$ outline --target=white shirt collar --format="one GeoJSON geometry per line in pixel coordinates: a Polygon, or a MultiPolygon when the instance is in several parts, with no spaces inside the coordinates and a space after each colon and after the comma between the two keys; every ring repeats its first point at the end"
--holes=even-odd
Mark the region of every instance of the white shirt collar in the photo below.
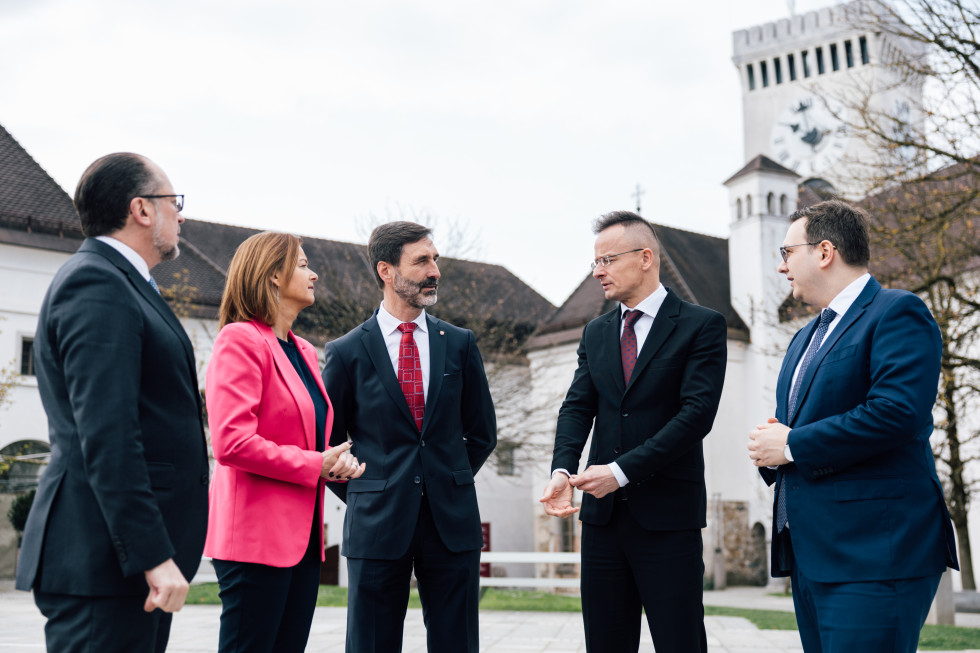
{"type": "Polygon", "coordinates": [[[145,280],[149,281],[150,277],[150,271],[147,262],[133,249],[121,241],[110,236],[102,235],[94,238],[112,247],[122,255],[141,275],[145,280]]]}
{"type": "Polygon", "coordinates": [[[870,273],[865,273],[856,279],[843,289],[829,304],[827,308],[833,309],[837,316],[842,316],[850,307],[864,289],[870,279],[870,273]]]}
{"type": "Polygon", "coordinates": [[[655,317],[667,295],[667,291],[662,282],[653,293],[641,301],[632,309],[621,303],[620,305],[621,313],[621,317],[627,310],[640,310],[646,315],[655,317]]]}
{"type": "MultiPolygon", "coordinates": [[[[387,335],[394,332],[402,322],[388,312],[385,307],[382,300],[379,309],[377,319],[383,334],[387,335]]],[[[417,330],[427,333],[426,318],[426,312],[423,310],[413,321],[417,326],[417,330]]]]}

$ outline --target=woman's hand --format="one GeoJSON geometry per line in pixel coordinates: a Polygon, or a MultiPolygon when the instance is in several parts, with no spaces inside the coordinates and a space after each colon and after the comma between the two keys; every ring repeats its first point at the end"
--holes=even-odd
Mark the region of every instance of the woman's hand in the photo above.
{"type": "Polygon", "coordinates": [[[366,468],[366,463],[359,463],[356,457],[349,453],[352,443],[348,441],[335,447],[331,447],[324,451],[321,472],[321,477],[332,480],[347,480],[359,477],[363,474],[366,468]]]}

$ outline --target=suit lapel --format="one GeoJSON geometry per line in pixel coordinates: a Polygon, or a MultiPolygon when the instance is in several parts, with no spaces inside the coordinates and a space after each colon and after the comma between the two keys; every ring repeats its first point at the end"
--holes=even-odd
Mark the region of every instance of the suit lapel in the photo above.
{"type": "Polygon", "coordinates": [[[601,331],[600,338],[602,349],[600,361],[606,363],[600,369],[605,368],[610,376],[618,394],[623,394],[626,388],[622,364],[621,341],[620,331],[621,325],[621,310],[618,305],[614,310],[607,314],[607,318],[601,325],[601,331]]]}
{"type": "MultiPolygon", "coordinates": [[[[428,337],[430,364],[429,383],[427,397],[425,404],[425,415],[428,416],[435,405],[443,382],[445,368],[447,344],[444,330],[439,330],[437,320],[426,314],[426,319],[428,331],[428,337]]],[[[423,416],[423,432],[430,421],[423,416]]]]}
{"type": "MultiPolygon", "coordinates": [[[[867,283],[861,293],[850,306],[834,329],[826,338],[806,370],[801,382],[793,422],[800,412],[817,369],[824,359],[843,335],[865,312],[868,306],[881,287],[872,277],[867,283]]],[[[812,325],[816,329],[817,318],[812,325]]],[[[809,338],[807,338],[807,346],[804,350],[809,347],[809,338]]]]}
{"type": "MultiPolygon", "coordinates": [[[[253,321],[253,325],[260,333],[271,351],[274,363],[280,375],[284,380],[290,393],[297,405],[302,421],[304,433],[308,449],[316,450],[315,410],[308,389],[289,358],[284,351],[271,327],[262,323],[253,321]]],[[[318,377],[319,373],[313,376],[318,377]]]]}
{"type": "Polygon", "coordinates": [[[631,387],[642,371],[650,362],[668,339],[675,327],[676,320],[680,310],[680,300],[672,293],[668,292],[656,316],[649,332],[639,353],[636,364],[633,370],[629,386],[627,390],[631,387]]]}
{"type": "Polygon", "coordinates": [[[364,347],[375,368],[379,378],[390,397],[403,415],[415,429],[415,422],[399,383],[394,369],[382,334],[376,316],[370,319],[362,325],[363,332],[361,340],[364,347]]]}

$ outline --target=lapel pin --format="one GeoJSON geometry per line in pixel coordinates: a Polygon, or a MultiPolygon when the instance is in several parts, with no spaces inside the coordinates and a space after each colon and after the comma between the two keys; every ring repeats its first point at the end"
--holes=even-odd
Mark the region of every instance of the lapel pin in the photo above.
{"type": "Polygon", "coordinates": [[[442,330],[440,330],[439,334],[441,335],[445,335],[445,332],[442,330]]]}

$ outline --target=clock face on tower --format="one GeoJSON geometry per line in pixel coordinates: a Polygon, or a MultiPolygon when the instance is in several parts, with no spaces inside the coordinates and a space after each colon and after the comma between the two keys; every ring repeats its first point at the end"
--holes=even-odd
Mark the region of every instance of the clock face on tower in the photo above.
{"type": "Polygon", "coordinates": [[[846,151],[849,137],[847,127],[837,116],[843,115],[841,106],[834,104],[829,105],[818,96],[812,94],[801,97],[782,110],[772,128],[770,140],[771,151],[780,164],[804,176],[818,175],[832,167],[846,151]]]}

